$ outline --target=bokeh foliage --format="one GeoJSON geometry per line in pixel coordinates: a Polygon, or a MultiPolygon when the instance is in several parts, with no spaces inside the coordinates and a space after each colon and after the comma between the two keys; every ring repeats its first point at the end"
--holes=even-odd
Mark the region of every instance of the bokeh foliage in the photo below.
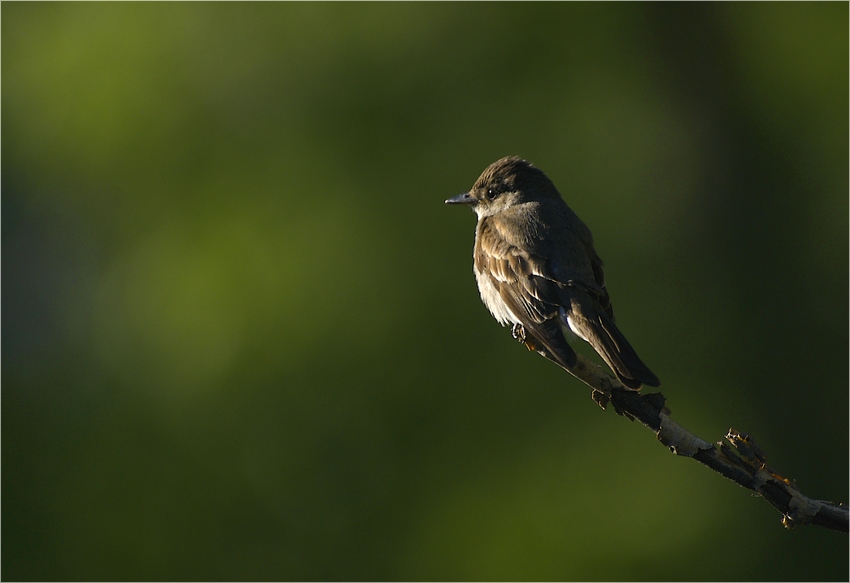
{"type": "Polygon", "coordinates": [[[479,304],[470,267],[474,215],[441,202],[468,187],[487,164],[506,154],[520,154],[544,169],[595,234],[621,327],[659,378],[676,420],[708,439],[718,439],[730,425],[753,434],[778,470],[796,479],[810,496],[848,502],[848,7],[846,3],[653,4],[2,3],[2,575],[4,579],[179,579],[847,580],[847,537],[815,528],[784,531],[770,506],[688,460],[673,458],[643,428],[595,408],[585,387],[512,341],[479,304]]]}

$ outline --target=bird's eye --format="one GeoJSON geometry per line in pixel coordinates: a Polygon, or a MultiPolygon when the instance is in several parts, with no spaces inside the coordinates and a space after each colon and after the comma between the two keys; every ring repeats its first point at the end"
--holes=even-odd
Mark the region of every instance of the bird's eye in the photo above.
{"type": "Polygon", "coordinates": [[[499,196],[504,192],[508,190],[507,185],[503,183],[499,182],[488,188],[486,197],[491,201],[499,196]]]}

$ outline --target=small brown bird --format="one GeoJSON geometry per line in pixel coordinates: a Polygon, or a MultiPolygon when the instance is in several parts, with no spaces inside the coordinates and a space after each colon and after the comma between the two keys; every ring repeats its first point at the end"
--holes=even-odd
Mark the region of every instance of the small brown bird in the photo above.
{"type": "Polygon", "coordinates": [[[567,370],[576,365],[576,355],[566,339],[576,336],[589,343],[626,387],[638,390],[641,385],[660,386],[659,380],[640,359],[616,325],[611,301],[605,286],[602,261],[594,250],[592,236],[588,228],[566,204],[552,182],[541,170],[519,157],[506,157],[490,165],[477,180],[470,191],[446,200],[447,204],[469,204],[478,216],[474,249],[474,271],[482,300],[499,324],[513,324],[513,334],[529,347],[567,370]]]}

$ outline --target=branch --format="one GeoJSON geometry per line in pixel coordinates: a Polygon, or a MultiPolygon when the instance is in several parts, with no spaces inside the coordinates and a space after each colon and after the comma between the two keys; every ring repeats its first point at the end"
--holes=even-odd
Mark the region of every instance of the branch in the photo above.
{"type": "Polygon", "coordinates": [[[730,429],[723,440],[714,445],[701,439],[673,421],[661,393],[642,394],[628,389],[599,366],[578,353],[578,363],[567,371],[593,389],[592,397],[604,410],[610,402],[618,414],[640,422],[655,432],[658,440],[675,454],[692,458],[740,485],[757,493],[783,514],[782,524],[789,529],[795,526],[813,524],[848,533],[848,509],[847,505],[811,499],[801,493],[795,482],[784,477],[765,464],[765,456],[754,440],[745,433],[730,429]]]}

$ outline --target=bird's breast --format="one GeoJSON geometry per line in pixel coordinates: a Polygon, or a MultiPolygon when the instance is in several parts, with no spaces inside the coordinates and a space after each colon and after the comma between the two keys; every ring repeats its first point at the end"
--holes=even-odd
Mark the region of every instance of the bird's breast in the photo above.
{"type": "Polygon", "coordinates": [[[520,323],[520,320],[513,313],[502,299],[499,290],[492,280],[489,274],[480,272],[477,265],[474,270],[478,287],[482,301],[497,321],[502,325],[520,323]]]}

